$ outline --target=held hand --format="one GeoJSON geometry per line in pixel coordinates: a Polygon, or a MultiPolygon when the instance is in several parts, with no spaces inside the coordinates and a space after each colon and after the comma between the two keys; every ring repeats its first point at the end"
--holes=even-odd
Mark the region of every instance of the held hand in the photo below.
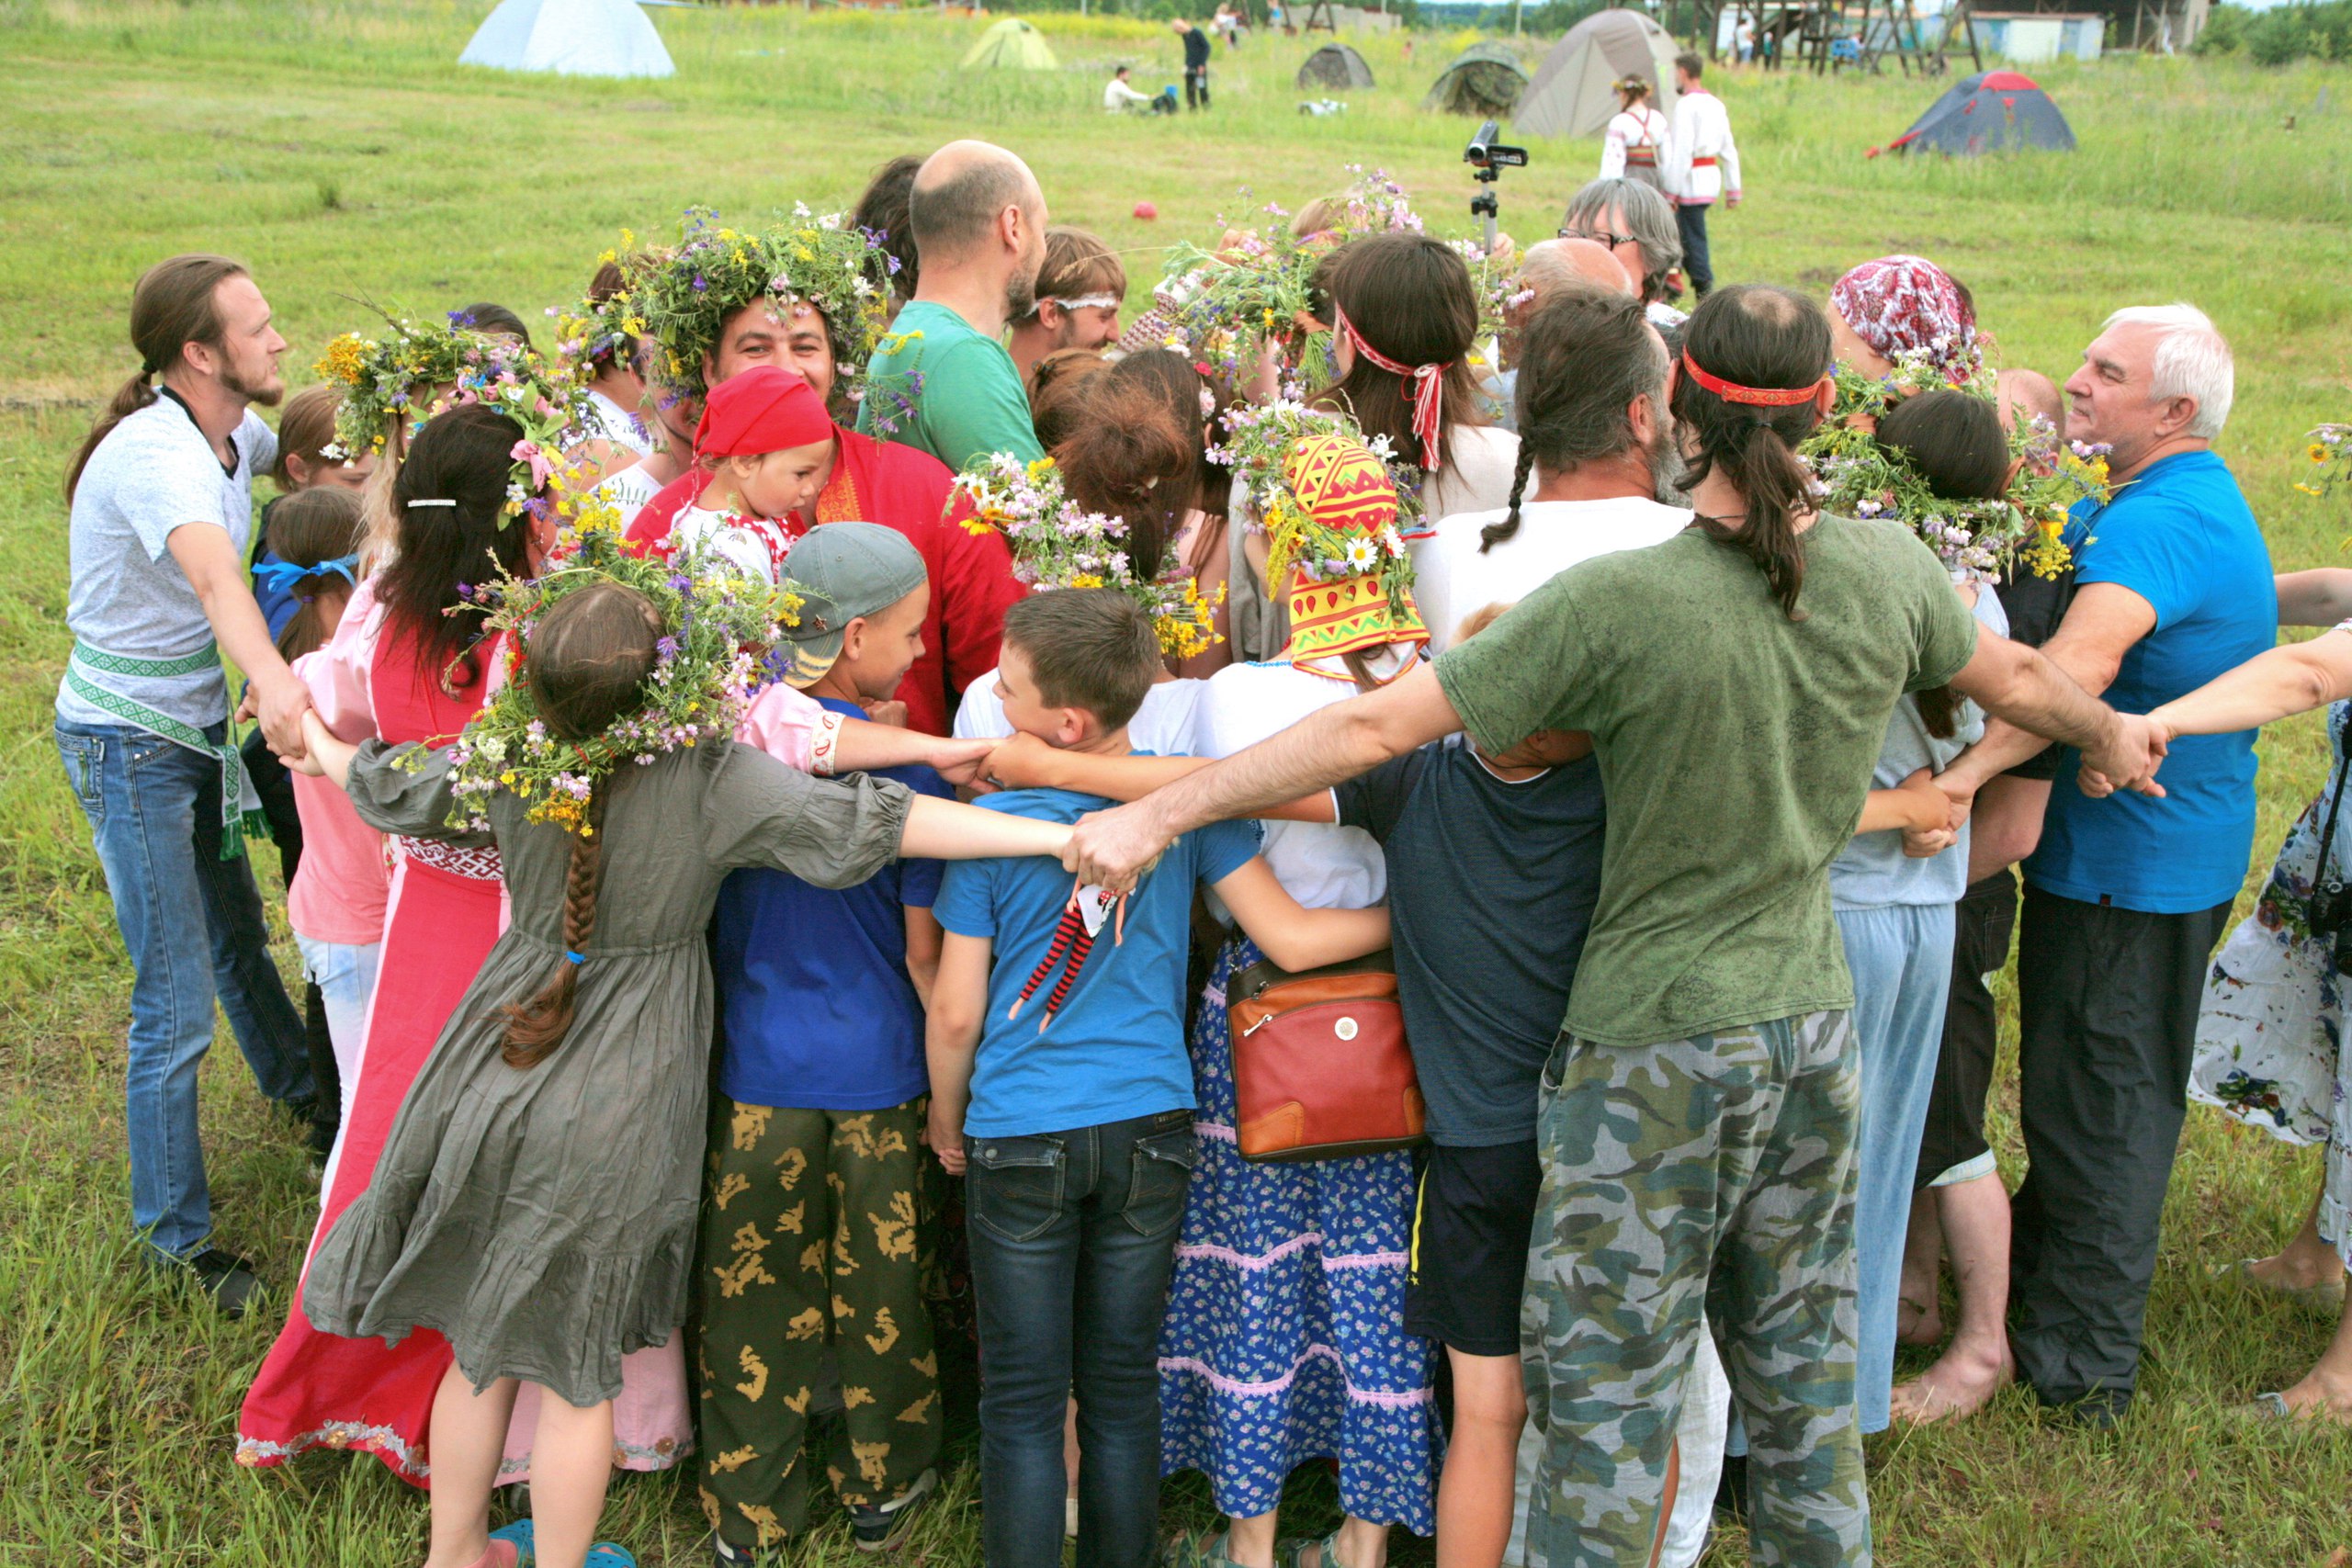
{"type": "Polygon", "coordinates": [[[934,743],[929,763],[950,785],[972,784],[979,775],[994,744],[986,739],[942,739],[934,743]]]}
{"type": "Polygon", "coordinates": [[[1973,797],[1978,786],[1974,780],[1954,770],[1936,776],[1934,783],[1946,798],[1949,805],[1948,827],[1954,831],[1966,823],[1973,809],[1973,797]]]}
{"type": "Polygon", "coordinates": [[[1085,883],[1095,885],[1113,892],[1128,892],[1171,841],[1154,823],[1148,803],[1140,802],[1082,817],[1076,826],[1062,858],[1064,866],[1085,883]]]}
{"type": "Polygon", "coordinates": [[[1932,858],[1957,843],[1957,830],[1949,827],[1929,829],[1905,829],[1903,832],[1903,848],[1905,855],[1911,858],[1932,858]]]}
{"type": "Polygon", "coordinates": [[[306,743],[303,752],[298,755],[277,754],[282,763],[291,772],[313,777],[324,777],[325,770],[320,755],[319,738],[327,735],[322,722],[314,710],[306,710],[301,716],[301,727],[306,743]]]}
{"type": "Polygon", "coordinates": [[[930,1112],[924,1139],[949,1175],[959,1176],[965,1175],[967,1163],[961,1126],[950,1123],[943,1108],[934,1100],[930,1112]]]}
{"type": "Polygon", "coordinates": [[[302,717],[313,708],[308,685],[288,671],[280,674],[266,686],[255,681],[253,691],[258,694],[257,711],[264,735],[272,750],[282,757],[300,758],[306,750],[302,717]]]}
{"type": "Polygon", "coordinates": [[[905,702],[895,699],[862,703],[867,718],[875,724],[904,728],[908,727],[909,710],[905,702]]]}
{"type": "Polygon", "coordinates": [[[980,775],[1005,788],[1051,787],[1055,782],[1053,769],[1058,754],[1048,743],[1034,736],[1023,733],[995,743],[979,770],[980,775]]]}
{"type": "Polygon", "coordinates": [[[2097,776],[2107,788],[2098,794],[2117,789],[2131,789],[2160,798],[2165,792],[2153,778],[2165,754],[2170,736],[2163,725],[2143,715],[2118,715],[2098,748],[2085,750],[2083,761],[2084,774],[2097,776]]]}
{"type": "Polygon", "coordinates": [[[254,721],[259,715],[259,691],[255,685],[248,682],[239,705],[232,718],[232,723],[241,725],[254,721]]]}
{"type": "Polygon", "coordinates": [[[1897,788],[1912,813],[1905,825],[1906,838],[1909,832],[1948,831],[1957,827],[1951,819],[1952,811],[1951,800],[1938,786],[1930,771],[1923,767],[1905,778],[1897,788]]]}

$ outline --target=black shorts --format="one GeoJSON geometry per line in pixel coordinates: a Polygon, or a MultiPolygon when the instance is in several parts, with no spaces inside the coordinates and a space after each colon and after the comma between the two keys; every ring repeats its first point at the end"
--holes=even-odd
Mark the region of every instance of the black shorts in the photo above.
{"type": "Polygon", "coordinates": [[[1473,1356],[1520,1355],[1521,1303],[1541,1177],[1536,1144],[1533,1140],[1475,1148],[1432,1145],[1418,1187],[1405,1316],[1406,1330],[1473,1356]]]}
{"type": "Polygon", "coordinates": [[[1915,1175],[1914,1190],[1928,1188],[1945,1173],[1987,1154],[1983,1129],[1985,1105],[1993,1079],[1997,1042],[1997,1010],[1985,977],[2007,965],[2018,907],[2018,885],[2015,871],[2006,866],[1969,887],[1956,908],[1953,965],[1946,1017],[1915,1175]]]}

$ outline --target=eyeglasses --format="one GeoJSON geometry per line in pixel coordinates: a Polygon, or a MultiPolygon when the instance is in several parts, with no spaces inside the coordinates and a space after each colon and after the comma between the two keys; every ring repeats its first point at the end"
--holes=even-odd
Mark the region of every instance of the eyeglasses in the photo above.
{"type": "Polygon", "coordinates": [[[1580,230],[1566,227],[1556,230],[1556,238],[1576,238],[1592,241],[1612,250],[1619,245],[1638,243],[1636,236],[1614,233],[1604,230],[1580,230]]]}

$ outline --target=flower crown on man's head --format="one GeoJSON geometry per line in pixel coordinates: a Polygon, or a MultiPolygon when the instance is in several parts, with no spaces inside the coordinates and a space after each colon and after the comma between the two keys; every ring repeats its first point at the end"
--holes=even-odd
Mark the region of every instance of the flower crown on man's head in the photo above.
{"type": "Polygon", "coordinates": [[[656,378],[674,397],[699,398],[707,394],[703,361],[716,352],[727,317],[763,299],[784,305],[805,304],[824,315],[841,356],[840,370],[853,393],[888,318],[888,290],[873,280],[896,267],[878,236],[857,227],[840,213],[818,214],[797,203],[790,217],[769,229],[751,232],[719,225],[710,209],[688,208],[678,245],[657,256],[629,291],[637,320],[661,344],[651,366],[656,378]]]}
{"type": "Polygon", "coordinates": [[[1006,535],[1018,580],[1039,590],[1109,587],[1128,594],[1150,615],[1163,652],[1175,659],[1190,658],[1222,639],[1215,630],[1214,610],[1224,600],[1222,587],[1214,600],[1202,594],[1194,580],[1177,564],[1154,580],[1137,575],[1126,552],[1126,524],[1114,516],[1085,511],[1069,493],[1055,458],[1026,460],[1007,452],[977,457],[957,481],[958,491],[971,501],[975,516],[964,525],[978,534],[994,527],[1006,535]]]}
{"type": "Polygon", "coordinates": [[[588,412],[585,386],[568,367],[553,365],[518,341],[464,326],[460,311],[445,325],[386,314],[384,334],[371,338],[346,333],[332,341],[314,369],[344,391],[336,419],[335,457],[382,454],[396,428],[412,436],[431,418],[458,407],[480,402],[515,421],[526,433],[515,447],[504,515],[552,516],[548,482],[588,412]]]}

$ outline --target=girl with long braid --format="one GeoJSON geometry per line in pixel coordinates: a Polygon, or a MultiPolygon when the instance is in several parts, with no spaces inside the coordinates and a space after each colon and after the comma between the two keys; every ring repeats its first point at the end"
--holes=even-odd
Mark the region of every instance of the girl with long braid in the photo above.
{"type": "MultiPolygon", "coordinates": [[[[490,627],[513,637],[505,685],[453,746],[346,744],[314,722],[308,762],[345,785],[362,818],[381,830],[473,853],[495,848],[514,913],[406,1095],[367,1190],[327,1229],[305,1283],[304,1315],[322,1334],[399,1341],[429,1329],[454,1353],[431,1404],[432,1533],[425,1568],[621,1567],[634,1561],[621,1548],[591,1544],[605,1493],[625,1354],[667,1342],[684,1321],[697,1220],[713,993],[705,935],[720,880],[733,867],[774,866],[827,886],[852,884],[899,854],[950,858],[1058,853],[1069,829],[913,795],[894,781],[818,781],[731,738],[763,635],[749,580],[627,558],[610,531],[582,532],[557,546],[564,571],[494,587],[490,627]],[[489,1504],[518,1389],[539,1389],[531,1520],[490,1535],[489,1504]]],[[[814,611],[786,620],[786,639],[821,637],[829,628],[814,611]]]]}

